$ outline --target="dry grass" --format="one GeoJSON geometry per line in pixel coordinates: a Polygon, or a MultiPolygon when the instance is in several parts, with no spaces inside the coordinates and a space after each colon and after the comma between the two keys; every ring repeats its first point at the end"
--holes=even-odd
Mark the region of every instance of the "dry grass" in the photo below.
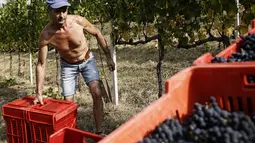
{"type": "MultiPolygon", "coordinates": [[[[157,99],[158,93],[157,77],[156,72],[156,67],[158,60],[158,52],[154,41],[145,45],[140,45],[135,47],[127,46],[119,46],[117,49],[117,64],[118,78],[119,100],[119,106],[117,107],[111,104],[105,104],[105,110],[103,126],[105,133],[109,133],[118,127],[144,108],[157,99]]],[[[34,95],[35,85],[30,85],[29,80],[29,65],[28,54],[22,54],[22,66],[21,70],[23,74],[21,77],[17,77],[18,69],[18,58],[17,54],[13,53],[12,68],[13,75],[10,76],[9,56],[1,53],[0,62],[1,71],[0,80],[0,85],[6,84],[8,79],[12,78],[17,82],[13,85],[7,86],[3,86],[0,89],[0,104],[2,105],[15,99],[23,97],[27,95],[34,95]]],[[[192,61],[207,51],[215,53],[222,49],[215,48],[215,46],[210,46],[202,46],[195,49],[190,49],[188,50],[184,49],[166,48],[165,57],[162,67],[163,73],[163,81],[164,81],[180,70],[191,65],[192,61]]],[[[95,126],[92,111],[92,99],[83,81],[82,84],[82,91],[76,95],[76,100],[79,105],[77,120],[78,118],[78,128],[91,132],[95,132],[95,126]]],[[[50,87],[54,87],[54,91],[58,89],[55,83],[56,77],[55,55],[53,51],[51,51],[48,56],[48,60],[45,85],[45,92],[50,87]]],[[[2,118],[0,121],[0,139],[2,142],[6,141],[5,124],[2,118]]],[[[95,48],[91,50],[93,51],[97,60],[98,67],[102,70],[101,64],[99,56],[99,51],[95,48]]],[[[111,74],[106,67],[104,68],[108,81],[111,77],[111,74]]],[[[103,62],[105,67],[105,62],[103,62]]]]}

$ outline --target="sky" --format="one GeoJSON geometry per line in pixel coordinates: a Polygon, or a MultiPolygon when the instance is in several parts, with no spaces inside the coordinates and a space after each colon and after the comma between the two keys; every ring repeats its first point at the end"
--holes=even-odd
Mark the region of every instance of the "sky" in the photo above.
{"type": "Polygon", "coordinates": [[[6,0],[0,0],[0,9],[2,6],[2,4],[6,3],[6,0]]]}
{"type": "Polygon", "coordinates": [[[5,3],[6,3],[6,0],[0,0],[0,4],[5,3]]]}

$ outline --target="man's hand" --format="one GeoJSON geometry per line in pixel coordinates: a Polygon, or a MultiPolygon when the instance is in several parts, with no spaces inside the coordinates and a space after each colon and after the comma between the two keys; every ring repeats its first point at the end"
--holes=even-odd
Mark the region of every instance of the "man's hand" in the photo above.
{"type": "Polygon", "coordinates": [[[114,71],[115,69],[115,64],[112,59],[113,58],[108,58],[107,61],[108,66],[110,71],[114,71]]]}
{"type": "Polygon", "coordinates": [[[34,104],[37,104],[38,102],[42,105],[44,105],[43,100],[43,96],[41,95],[36,95],[34,101],[33,100],[34,104]]]}

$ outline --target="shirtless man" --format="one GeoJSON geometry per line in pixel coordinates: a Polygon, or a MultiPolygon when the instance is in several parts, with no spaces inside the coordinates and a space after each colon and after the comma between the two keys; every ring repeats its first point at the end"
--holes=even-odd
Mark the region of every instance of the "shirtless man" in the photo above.
{"type": "Polygon", "coordinates": [[[115,65],[112,59],[106,42],[103,36],[100,31],[91,24],[88,20],[83,17],[76,15],[68,15],[68,7],[70,4],[65,0],[47,0],[48,9],[48,13],[50,17],[50,21],[42,31],[38,43],[39,51],[38,58],[38,62],[36,68],[36,95],[34,100],[34,104],[38,103],[43,104],[42,96],[45,73],[46,60],[48,48],[47,45],[50,44],[58,51],[61,57],[60,64],[61,62],[61,72],[62,90],[62,94],[66,100],[73,101],[73,96],[76,90],[75,87],[78,73],[81,73],[86,83],[89,88],[92,95],[93,101],[93,110],[96,126],[96,132],[98,133],[102,132],[101,127],[103,116],[103,104],[101,96],[101,89],[100,89],[98,69],[97,69],[95,60],[93,54],[88,48],[88,44],[84,35],[84,30],[91,35],[95,36],[100,46],[103,50],[107,58],[107,63],[111,71],[115,71],[115,65]]]}

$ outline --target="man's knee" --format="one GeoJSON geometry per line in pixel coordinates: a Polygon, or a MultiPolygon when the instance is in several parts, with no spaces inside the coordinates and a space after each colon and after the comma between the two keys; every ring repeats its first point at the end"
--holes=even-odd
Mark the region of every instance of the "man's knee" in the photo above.
{"type": "Polygon", "coordinates": [[[91,81],[89,84],[90,91],[93,97],[93,99],[98,100],[102,99],[101,98],[101,89],[100,84],[98,80],[93,80],[95,81],[91,81]]]}
{"type": "Polygon", "coordinates": [[[99,80],[94,80],[90,81],[88,86],[90,87],[88,88],[95,88],[99,87],[99,80]]]}

